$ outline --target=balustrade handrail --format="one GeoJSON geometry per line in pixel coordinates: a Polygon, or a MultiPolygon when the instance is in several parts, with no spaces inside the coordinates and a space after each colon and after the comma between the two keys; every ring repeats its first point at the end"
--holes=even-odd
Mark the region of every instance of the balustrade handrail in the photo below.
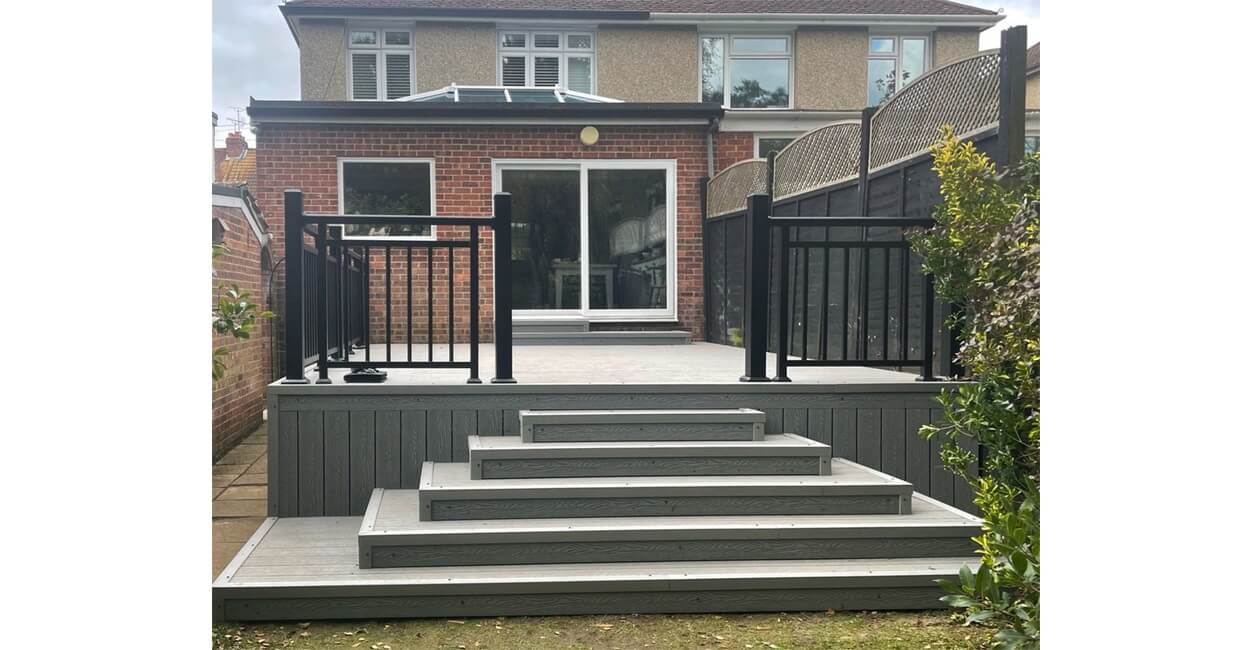
{"type": "Polygon", "coordinates": [[[311,311],[315,323],[317,383],[331,383],[328,371],[332,368],[347,368],[356,371],[366,368],[468,368],[470,383],[479,383],[480,311],[479,260],[482,247],[480,233],[485,227],[493,230],[494,250],[495,375],[491,383],[516,383],[512,375],[512,297],[510,271],[512,215],[510,193],[495,193],[492,216],[341,215],[304,213],[302,193],[298,190],[285,191],[285,250],[300,252],[287,258],[284,314],[286,326],[285,384],[305,384],[304,314],[311,311]],[[451,225],[468,227],[468,240],[349,238],[330,230],[331,225],[451,225]],[[372,359],[370,347],[369,267],[371,254],[380,252],[385,264],[381,272],[385,279],[385,361],[372,359]],[[469,259],[469,361],[455,361],[455,251],[467,248],[469,259]],[[344,255],[360,264],[361,283],[358,304],[349,304],[345,267],[338,263],[337,315],[340,320],[336,356],[330,359],[329,322],[330,303],[328,269],[331,261],[344,255]],[[404,270],[407,359],[398,361],[392,358],[392,249],[408,258],[404,270]],[[448,361],[434,361],[434,251],[446,249],[447,298],[448,361]],[[427,359],[413,360],[413,289],[412,282],[414,251],[425,251],[427,359]],[[313,236],[314,282],[314,308],[309,311],[304,303],[304,235],[313,236]],[[350,361],[352,350],[344,324],[357,317],[363,324],[364,361],[350,361]],[[348,308],[360,310],[348,316],[348,308]]]}
{"type": "Polygon", "coordinates": [[[789,382],[788,366],[815,366],[918,367],[923,381],[934,380],[934,285],[932,274],[923,274],[921,359],[910,358],[908,352],[908,285],[910,245],[905,240],[885,241],[831,239],[791,241],[791,228],[886,228],[931,227],[936,222],[930,217],[849,216],[771,217],[772,199],[768,194],[755,193],[749,196],[746,217],[746,287],[744,320],[746,368],[742,381],[770,381],[766,373],[769,314],[769,272],[761,272],[760,265],[771,268],[773,230],[779,234],[778,313],[778,339],[775,360],[776,372],[771,381],[789,382]],[[820,307],[819,358],[809,360],[807,352],[808,324],[806,314],[802,321],[804,342],[802,359],[790,360],[790,277],[789,260],[792,251],[803,251],[805,261],[803,281],[804,307],[810,299],[808,261],[810,250],[825,250],[820,307]],[[884,296],[889,294],[889,250],[900,249],[900,335],[899,358],[889,356],[889,326],[884,297],[882,315],[882,359],[868,359],[868,306],[870,250],[886,250],[884,296]],[[829,250],[843,249],[842,352],[840,359],[829,359],[826,321],[829,311],[829,250]],[[851,250],[860,250],[860,311],[858,323],[860,358],[850,359],[848,338],[851,322],[849,275],[851,250]]]}

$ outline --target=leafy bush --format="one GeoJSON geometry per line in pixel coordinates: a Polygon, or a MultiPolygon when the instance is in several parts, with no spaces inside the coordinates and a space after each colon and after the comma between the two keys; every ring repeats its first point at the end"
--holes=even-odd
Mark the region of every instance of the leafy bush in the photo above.
{"type": "Polygon", "coordinates": [[[971,483],[984,521],[983,532],[976,540],[983,561],[976,571],[965,569],[957,582],[944,582],[945,603],[965,609],[968,623],[991,623],[1001,628],[995,639],[996,647],[1031,648],[1040,646],[1040,159],[1036,153],[999,176],[992,161],[969,143],[957,141],[948,127],[932,152],[944,202],[935,209],[935,228],[908,235],[915,250],[924,256],[926,270],[934,274],[937,295],[960,308],[950,324],[960,332],[964,342],[957,355],[971,382],[940,396],[946,421],[923,427],[920,435],[941,441],[943,464],[971,483]],[[978,475],[969,472],[978,444],[983,451],[978,475]],[[958,445],[961,437],[971,439],[975,445],[958,445]]]}
{"type": "MultiPolygon", "coordinates": [[[[249,292],[241,290],[237,285],[217,285],[218,301],[212,312],[212,326],[215,333],[231,336],[236,339],[248,339],[259,320],[273,318],[274,314],[266,310],[260,310],[258,305],[251,301],[249,292]]],[[[212,375],[214,382],[224,375],[228,350],[224,345],[214,349],[212,355],[212,375]]],[[[213,246],[213,261],[227,250],[224,245],[218,244],[213,246]]]]}

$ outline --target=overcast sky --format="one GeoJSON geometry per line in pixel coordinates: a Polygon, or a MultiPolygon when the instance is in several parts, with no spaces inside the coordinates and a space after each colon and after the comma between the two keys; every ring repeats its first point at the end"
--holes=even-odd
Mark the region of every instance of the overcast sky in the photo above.
{"type": "MultiPolygon", "coordinates": [[[[246,108],[250,96],[262,99],[299,99],[298,52],[293,39],[278,9],[279,0],[213,0],[213,110],[219,115],[218,144],[222,143],[226,134],[233,129],[232,119],[236,117],[235,107],[246,108]]],[[[1004,9],[1007,17],[994,29],[983,32],[981,40],[982,49],[997,47],[999,29],[1019,24],[1028,25],[1028,41],[1030,45],[1041,39],[1040,0],[962,0],[966,4],[997,10],[1004,9]]],[[[238,114],[243,120],[247,119],[245,111],[239,109],[238,114]]],[[[251,134],[244,128],[245,135],[251,140],[251,134]]]]}

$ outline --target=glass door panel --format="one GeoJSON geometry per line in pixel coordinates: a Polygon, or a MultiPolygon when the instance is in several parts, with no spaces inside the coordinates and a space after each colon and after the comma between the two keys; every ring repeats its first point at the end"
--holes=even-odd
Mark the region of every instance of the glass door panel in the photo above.
{"type": "Polygon", "coordinates": [[[667,258],[669,222],[666,173],[664,169],[589,169],[587,173],[588,203],[589,305],[591,309],[624,310],[646,309],[659,310],[667,308],[669,262],[667,258]]]}
{"type": "Polygon", "coordinates": [[[577,169],[559,170],[528,169],[524,170],[505,169],[500,172],[501,190],[513,194],[513,238],[511,256],[514,308],[518,310],[581,310],[581,262],[580,173],[577,169]]]}

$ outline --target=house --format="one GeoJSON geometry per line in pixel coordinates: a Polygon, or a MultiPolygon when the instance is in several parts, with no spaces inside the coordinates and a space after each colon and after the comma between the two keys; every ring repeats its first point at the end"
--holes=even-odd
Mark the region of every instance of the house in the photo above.
{"type": "Polygon", "coordinates": [[[246,185],[255,186],[256,170],[256,154],[250,150],[247,142],[242,134],[236,131],[228,134],[223,148],[215,148],[215,182],[231,186],[246,185]]]}
{"type": "Polygon", "coordinates": [[[1026,109],[1026,148],[1030,151],[1040,151],[1040,96],[1041,92],[1040,83],[1040,42],[1035,44],[1027,50],[1026,109]]]}
{"type": "Polygon", "coordinates": [[[941,466],[938,445],[914,433],[942,413],[934,398],[955,381],[936,370],[942,353],[931,278],[925,278],[898,229],[926,225],[938,191],[927,150],[944,123],[1007,163],[1023,152],[1024,31],[1007,30],[1001,51],[978,53],[978,34],[1001,16],[943,0],[794,1],[574,0],[547,1],[307,0],[281,6],[300,51],[301,99],[253,99],[248,111],[256,133],[256,197],[279,231],[274,258],[283,260],[283,379],[268,386],[268,519],[214,583],[214,616],[234,620],[651,612],[933,608],[939,594],[933,582],[974,561],[972,488],[941,466]],[[740,322],[745,349],[706,341],[713,323],[740,322]],[[777,156],[758,157],[792,139],[777,156]]]}

